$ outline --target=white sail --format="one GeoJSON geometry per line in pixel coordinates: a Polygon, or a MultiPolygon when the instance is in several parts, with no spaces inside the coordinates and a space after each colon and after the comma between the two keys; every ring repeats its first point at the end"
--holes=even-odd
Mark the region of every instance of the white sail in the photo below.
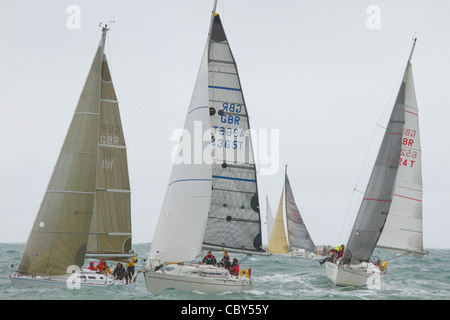
{"type": "MultiPolygon", "coordinates": [[[[151,247],[149,259],[161,262],[184,262],[193,260],[201,250],[211,199],[211,191],[212,169],[211,165],[202,160],[199,164],[183,162],[174,164],[151,247]]],[[[212,140],[203,141],[204,130],[210,130],[210,119],[208,103],[208,69],[207,62],[208,50],[206,46],[203,56],[193,94],[185,122],[183,135],[180,141],[177,157],[186,159],[186,152],[204,149],[212,140]],[[194,134],[195,129],[199,130],[201,125],[202,132],[194,134]]],[[[195,158],[192,153],[190,159],[195,158]]]]}
{"type": "Polygon", "coordinates": [[[409,63],[405,78],[405,121],[402,138],[402,146],[396,182],[391,205],[387,219],[381,235],[377,244],[377,248],[388,249],[397,252],[405,252],[417,257],[421,257],[426,253],[423,249],[422,216],[422,184],[421,161],[421,151],[418,116],[418,110],[414,87],[412,67],[409,63]]]}

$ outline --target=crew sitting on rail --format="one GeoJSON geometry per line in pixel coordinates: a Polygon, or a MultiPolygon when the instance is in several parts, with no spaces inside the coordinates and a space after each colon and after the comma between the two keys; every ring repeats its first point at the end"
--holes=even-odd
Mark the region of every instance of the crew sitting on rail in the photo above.
{"type": "Polygon", "coordinates": [[[208,251],[207,255],[203,258],[202,262],[208,265],[213,265],[217,263],[217,262],[216,258],[212,255],[211,251],[208,251]]]}

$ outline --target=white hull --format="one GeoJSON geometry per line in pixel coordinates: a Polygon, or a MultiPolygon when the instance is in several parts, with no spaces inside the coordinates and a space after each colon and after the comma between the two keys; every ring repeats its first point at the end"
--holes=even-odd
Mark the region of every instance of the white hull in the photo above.
{"type": "Polygon", "coordinates": [[[143,271],[148,292],[154,292],[172,288],[182,291],[197,291],[212,294],[224,292],[235,292],[247,290],[252,288],[251,280],[245,276],[231,276],[227,269],[208,265],[198,265],[194,264],[182,265],[177,264],[175,265],[169,265],[168,268],[164,268],[157,271],[147,270],[143,271]]]}
{"type": "Polygon", "coordinates": [[[376,266],[371,263],[362,263],[358,265],[339,264],[326,261],[326,274],[329,281],[336,286],[344,286],[365,287],[379,289],[382,283],[385,273],[383,272],[376,266]]]}
{"type": "Polygon", "coordinates": [[[286,255],[292,256],[299,257],[316,260],[319,259],[324,259],[325,257],[311,252],[300,249],[298,250],[292,250],[286,255]]]}
{"type": "Polygon", "coordinates": [[[10,279],[13,285],[18,288],[33,287],[37,286],[51,288],[59,288],[66,287],[70,289],[78,289],[82,287],[103,287],[115,285],[126,285],[126,280],[115,280],[109,275],[107,276],[87,269],[83,269],[83,272],[79,272],[70,274],[54,276],[38,276],[24,275],[16,273],[9,276],[10,279]]]}

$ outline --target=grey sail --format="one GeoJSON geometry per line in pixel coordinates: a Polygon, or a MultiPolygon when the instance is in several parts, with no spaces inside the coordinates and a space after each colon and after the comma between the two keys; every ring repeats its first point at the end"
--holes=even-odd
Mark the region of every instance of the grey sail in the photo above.
{"type": "Polygon", "coordinates": [[[38,213],[18,266],[18,272],[22,274],[41,275],[61,275],[66,273],[68,267],[74,265],[81,267],[84,262],[92,216],[96,189],[96,178],[98,143],[99,119],[99,101],[101,64],[104,41],[103,37],[94,59],[59,156],[38,213]]]}
{"type": "Polygon", "coordinates": [[[365,193],[346,248],[345,260],[351,259],[351,263],[358,263],[362,261],[369,261],[381,234],[388,215],[393,197],[396,177],[398,169],[401,149],[405,109],[405,91],[406,71],[388,124],[387,126],[377,158],[365,193]]]}
{"type": "Polygon", "coordinates": [[[98,154],[96,180],[96,193],[94,213],[91,226],[87,252],[87,256],[115,260],[127,261],[131,254],[131,199],[126,147],[118,103],[106,57],[103,54],[101,74],[98,144],[98,154]]]}
{"type": "Polygon", "coordinates": [[[250,137],[248,116],[235,61],[231,52],[219,15],[217,13],[214,18],[208,58],[208,78],[209,106],[212,131],[212,141],[214,148],[212,175],[212,193],[210,209],[204,239],[204,247],[217,247],[232,250],[262,252],[261,221],[260,217],[256,171],[250,137]]]}
{"type": "Polygon", "coordinates": [[[315,252],[315,246],[311,238],[297,206],[294,197],[287,173],[285,176],[285,201],[286,219],[288,235],[288,239],[289,245],[291,249],[304,249],[310,252],[315,252]]]}

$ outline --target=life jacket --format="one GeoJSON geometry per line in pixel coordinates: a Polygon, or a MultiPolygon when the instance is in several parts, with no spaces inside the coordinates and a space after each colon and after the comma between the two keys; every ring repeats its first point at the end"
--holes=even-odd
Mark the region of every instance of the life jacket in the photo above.
{"type": "Polygon", "coordinates": [[[105,261],[104,265],[103,263],[102,265],[101,260],[98,265],[97,270],[100,272],[110,272],[108,267],[105,261]]]}
{"type": "Polygon", "coordinates": [[[136,262],[137,262],[137,258],[135,257],[134,257],[131,259],[133,260],[127,263],[127,266],[132,267],[134,267],[136,262]]]}
{"type": "Polygon", "coordinates": [[[232,265],[231,268],[231,274],[236,275],[240,274],[239,273],[239,264],[235,265],[232,265]]]}
{"type": "Polygon", "coordinates": [[[205,256],[204,260],[206,264],[213,264],[215,260],[214,256],[211,254],[209,254],[205,256]]]}

